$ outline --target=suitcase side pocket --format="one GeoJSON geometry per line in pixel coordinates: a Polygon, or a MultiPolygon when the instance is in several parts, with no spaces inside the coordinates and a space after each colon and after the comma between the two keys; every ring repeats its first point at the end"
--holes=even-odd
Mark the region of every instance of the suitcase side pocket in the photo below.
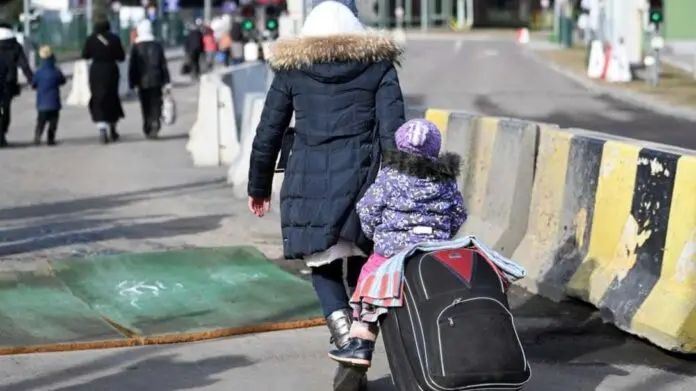
{"type": "Polygon", "coordinates": [[[436,336],[432,341],[437,343],[436,349],[439,353],[439,360],[430,365],[429,374],[434,384],[443,389],[456,388],[466,383],[468,388],[522,385],[528,380],[526,357],[519,337],[515,329],[513,316],[503,303],[488,297],[475,297],[467,299],[457,299],[440,310],[433,326],[436,336]]]}

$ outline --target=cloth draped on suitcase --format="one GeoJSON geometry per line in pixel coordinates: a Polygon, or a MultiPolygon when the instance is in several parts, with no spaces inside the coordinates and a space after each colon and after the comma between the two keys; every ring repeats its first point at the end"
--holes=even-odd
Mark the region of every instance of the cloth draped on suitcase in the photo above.
{"type": "Polygon", "coordinates": [[[482,251],[502,272],[504,277],[511,283],[525,277],[527,273],[524,267],[500,254],[486,245],[473,235],[469,235],[464,237],[448,241],[433,243],[419,243],[401,251],[385,262],[370,275],[360,282],[351,298],[351,303],[355,314],[359,314],[362,321],[371,322],[376,322],[381,315],[387,312],[388,308],[402,306],[403,278],[406,259],[417,251],[428,252],[466,247],[475,247],[482,251]]]}

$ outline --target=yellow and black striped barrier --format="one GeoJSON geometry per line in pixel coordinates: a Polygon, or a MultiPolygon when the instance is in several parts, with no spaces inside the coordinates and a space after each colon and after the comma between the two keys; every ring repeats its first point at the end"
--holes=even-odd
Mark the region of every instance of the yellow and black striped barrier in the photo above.
{"type": "Polygon", "coordinates": [[[530,273],[523,285],[540,294],[557,299],[570,295],[594,304],[608,320],[624,330],[641,336],[666,349],[682,352],[696,353],[696,152],[627,139],[613,138],[604,134],[512,119],[484,117],[464,113],[430,110],[408,113],[413,116],[424,116],[439,125],[445,135],[445,149],[460,153],[464,159],[460,185],[471,215],[461,233],[476,235],[504,254],[523,264],[530,273]]]}

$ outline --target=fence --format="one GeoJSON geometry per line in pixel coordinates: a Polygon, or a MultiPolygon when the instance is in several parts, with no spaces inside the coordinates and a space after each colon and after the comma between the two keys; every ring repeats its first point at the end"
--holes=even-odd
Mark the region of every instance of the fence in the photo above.
{"type": "MultiPolygon", "coordinates": [[[[35,46],[50,45],[59,59],[69,59],[78,57],[88,34],[87,20],[84,14],[74,14],[69,22],[56,18],[43,18],[32,26],[31,40],[35,46]]],[[[157,37],[162,40],[167,47],[174,47],[182,44],[185,35],[184,20],[177,14],[165,14],[163,19],[154,22],[154,32],[157,37]]],[[[113,31],[118,34],[126,49],[130,46],[130,32],[133,27],[133,23],[121,23],[117,17],[113,16],[110,20],[113,31]]]]}

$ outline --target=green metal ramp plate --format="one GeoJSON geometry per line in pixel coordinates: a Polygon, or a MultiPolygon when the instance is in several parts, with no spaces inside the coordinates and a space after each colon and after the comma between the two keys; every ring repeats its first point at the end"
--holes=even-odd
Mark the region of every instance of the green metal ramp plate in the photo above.
{"type": "Polygon", "coordinates": [[[92,343],[99,344],[116,341],[125,344],[127,338],[105,321],[86,304],[77,298],[54,276],[40,272],[0,272],[0,351],[9,352],[19,349],[15,352],[31,351],[31,347],[48,346],[58,344],[64,344],[69,346],[73,344],[88,345],[92,343]]]}
{"type": "Polygon", "coordinates": [[[279,268],[252,247],[232,247],[228,248],[199,249],[154,253],[115,255],[50,261],[51,271],[45,275],[14,273],[14,279],[0,279],[0,353],[32,351],[28,346],[44,346],[32,350],[67,350],[45,347],[49,345],[99,347],[89,343],[103,340],[106,346],[180,342],[253,332],[311,326],[321,323],[318,303],[310,283],[279,268]]]}

